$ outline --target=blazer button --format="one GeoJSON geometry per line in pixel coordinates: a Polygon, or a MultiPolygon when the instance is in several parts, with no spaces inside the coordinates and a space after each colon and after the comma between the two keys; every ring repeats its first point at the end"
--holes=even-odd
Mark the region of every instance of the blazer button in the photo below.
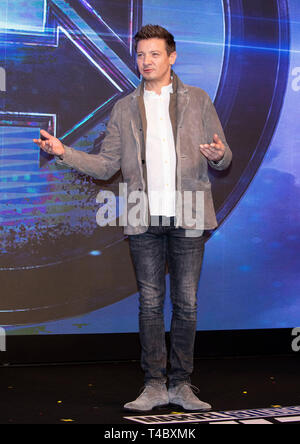
{"type": "Polygon", "coordinates": [[[142,160],[142,164],[145,164],[145,160],[142,160]]]}

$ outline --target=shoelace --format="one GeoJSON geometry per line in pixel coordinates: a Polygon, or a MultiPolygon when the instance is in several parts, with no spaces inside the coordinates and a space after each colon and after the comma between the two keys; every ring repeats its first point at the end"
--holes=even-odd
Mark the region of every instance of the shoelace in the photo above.
{"type": "MultiPolygon", "coordinates": [[[[184,382],[184,383],[177,385],[179,386],[183,385],[182,386],[186,385],[195,393],[199,393],[200,391],[200,389],[198,387],[187,382],[184,382]]],[[[149,384],[141,387],[139,391],[139,395],[141,395],[145,390],[155,386],[155,384],[149,384]]],[[[156,385],[159,386],[159,384],[156,385]]]]}
{"type": "MultiPolygon", "coordinates": [[[[155,384],[148,384],[149,385],[144,385],[144,386],[140,388],[139,392],[139,396],[140,395],[145,391],[150,388],[156,387],[155,386],[155,384]]],[[[156,384],[158,386],[159,388],[159,384],[156,384]]]]}
{"type": "Polygon", "coordinates": [[[189,386],[194,393],[199,393],[200,391],[201,390],[197,387],[191,384],[185,384],[189,386]]]}
{"type": "Polygon", "coordinates": [[[195,386],[190,383],[186,382],[184,382],[180,384],[179,383],[178,388],[182,386],[186,386],[185,385],[189,387],[194,393],[199,393],[200,391],[200,389],[199,388],[195,386]]]}

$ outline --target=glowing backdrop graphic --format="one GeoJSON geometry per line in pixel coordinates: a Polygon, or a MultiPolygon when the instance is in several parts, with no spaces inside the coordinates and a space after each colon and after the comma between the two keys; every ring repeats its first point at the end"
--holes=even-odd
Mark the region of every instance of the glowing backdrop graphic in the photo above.
{"type": "MultiPolygon", "coordinates": [[[[228,172],[211,172],[219,228],[207,236],[205,259],[199,287],[198,330],[214,330],[291,327],[297,325],[300,313],[299,246],[299,170],[300,164],[298,123],[300,83],[300,8],[296,0],[271,0],[267,2],[244,0],[179,1],[135,0],[106,2],[101,0],[37,0],[30,2],[4,0],[0,6],[0,238],[1,243],[0,272],[1,285],[0,322],[10,334],[111,333],[137,331],[138,298],[126,239],[121,228],[96,226],[97,205],[95,198],[101,188],[117,192],[120,174],[107,181],[98,181],[55,165],[53,159],[40,152],[32,141],[44,127],[75,148],[91,152],[99,151],[111,108],[116,101],[133,90],[139,82],[134,56],[132,36],[143,23],[160,23],[176,36],[178,57],[174,69],[184,82],[205,89],[214,101],[234,155],[233,164],[228,172]]],[[[171,310],[167,296],[166,322],[168,326],[171,310]]]]}

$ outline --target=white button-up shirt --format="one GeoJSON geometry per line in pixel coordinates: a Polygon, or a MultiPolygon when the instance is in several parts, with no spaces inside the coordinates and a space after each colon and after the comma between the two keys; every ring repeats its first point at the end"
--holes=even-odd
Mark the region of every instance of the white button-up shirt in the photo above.
{"type": "Polygon", "coordinates": [[[175,202],[176,182],[175,178],[176,172],[176,157],[174,140],[169,111],[170,94],[172,91],[172,83],[167,86],[163,87],[161,91],[161,96],[152,91],[144,90],[144,99],[147,123],[146,148],[146,159],[148,187],[149,209],[151,215],[175,216],[175,202]]]}

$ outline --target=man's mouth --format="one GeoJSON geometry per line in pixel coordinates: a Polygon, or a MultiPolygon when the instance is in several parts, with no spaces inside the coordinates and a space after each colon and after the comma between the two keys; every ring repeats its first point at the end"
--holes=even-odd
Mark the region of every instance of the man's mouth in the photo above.
{"type": "Polygon", "coordinates": [[[153,69],[151,68],[147,68],[143,70],[145,73],[149,73],[153,71],[153,69]]]}

